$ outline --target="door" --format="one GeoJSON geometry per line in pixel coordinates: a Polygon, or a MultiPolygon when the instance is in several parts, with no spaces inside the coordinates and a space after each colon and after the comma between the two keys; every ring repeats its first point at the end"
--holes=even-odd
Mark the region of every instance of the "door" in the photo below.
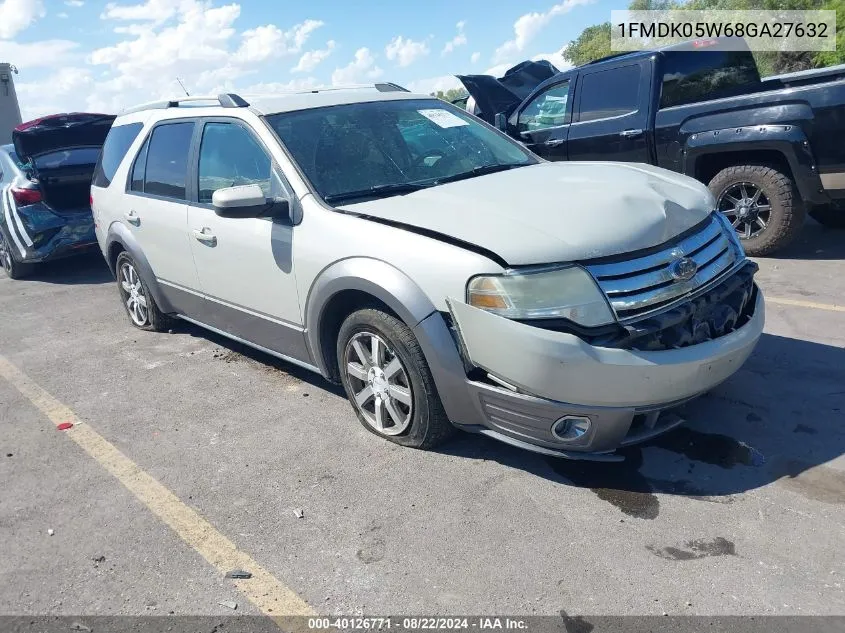
{"type": "Polygon", "coordinates": [[[557,161],[567,159],[567,139],[569,132],[572,107],[569,97],[571,81],[567,80],[547,88],[537,95],[520,110],[517,120],[517,128],[521,139],[530,150],[548,160],[557,161]]]}
{"type": "Polygon", "coordinates": [[[634,63],[605,70],[586,71],[579,77],[576,114],[569,131],[568,154],[570,160],[602,160],[632,162],[650,162],[647,137],[648,119],[648,104],[650,100],[650,62],[634,63]]]}
{"type": "Polygon", "coordinates": [[[292,261],[294,227],[288,218],[224,218],[215,214],[212,204],[213,193],[218,189],[245,184],[259,184],[268,198],[283,196],[293,205],[297,203],[289,187],[263,144],[244,122],[231,119],[216,119],[203,121],[195,172],[197,195],[188,210],[192,251],[201,289],[207,301],[205,314],[197,318],[206,324],[278,353],[306,362],[310,360],[305,341],[292,261]]]}
{"type": "Polygon", "coordinates": [[[188,237],[187,172],[195,123],[191,121],[178,121],[159,124],[153,130],[139,151],[133,163],[122,221],[138,242],[163,292],[176,311],[182,314],[190,314],[201,305],[198,280],[188,237]]]}

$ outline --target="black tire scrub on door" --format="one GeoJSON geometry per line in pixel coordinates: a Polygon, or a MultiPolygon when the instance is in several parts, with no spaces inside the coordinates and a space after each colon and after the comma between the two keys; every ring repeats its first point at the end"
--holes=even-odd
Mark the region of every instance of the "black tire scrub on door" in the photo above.
{"type": "Polygon", "coordinates": [[[455,429],[446,416],[422,350],[412,331],[399,319],[378,309],[366,308],[357,311],[348,316],[341,326],[336,345],[339,372],[344,389],[361,422],[369,431],[400,445],[423,449],[433,448],[449,437],[455,429]]]}
{"type": "Polygon", "coordinates": [[[115,266],[118,289],[123,305],[132,324],[139,329],[150,331],[166,331],[172,327],[173,321],[172,317],[161,312],[147,286],[140,275],[137,264],[128,252],[124,251],[118,255],[115,266]]]}
{"type": "Polygon", "coordinates": [[[739,165],[724,168],[710,181],[709,187],[717,202],[717,209],[726,215],[736,230],[747,253],[753,256],[764,256],[782,248],[796,238],[804,223],[806,212],[793,181],[790,177],[774,167],[766,165],[739,165]]]}

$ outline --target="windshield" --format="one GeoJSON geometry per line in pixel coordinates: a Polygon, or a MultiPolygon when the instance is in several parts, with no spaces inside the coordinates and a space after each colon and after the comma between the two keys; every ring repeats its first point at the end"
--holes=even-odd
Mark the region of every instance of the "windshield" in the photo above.
{"type": "Polygon", "coordinates": [[[520,145],[486,126],[474,117],[444,102],[434,99],[410,99],[333,106],[271,115],[267,119],[318,193],[328,202],[401,194],[447,182],[536,163],[537,159],[520,145]]]}

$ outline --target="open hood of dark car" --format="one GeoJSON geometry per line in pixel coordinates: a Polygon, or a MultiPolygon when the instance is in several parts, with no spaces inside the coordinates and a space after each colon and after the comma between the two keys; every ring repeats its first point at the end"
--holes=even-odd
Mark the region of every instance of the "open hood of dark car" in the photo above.
{"type": "Polygon", "coordinates": [[[113,122],[117,118],[113,115],[90,113],[64,113],[39,118],[19,125],[13,130],[12,138],[16,153],[21,161],[26,161],[37,156],[70,148],[102,146],[113,122]]]}
{"type": "Polygon", "coordinates": [[[561,72],[548,61],[525,61],[511,68],[500,79],[487,75],[461,75],[457,76],[474,99],[479,110],[478,116],[492,125],[496,113],[503,113],[507,116],[542,82],[561,72]]]}

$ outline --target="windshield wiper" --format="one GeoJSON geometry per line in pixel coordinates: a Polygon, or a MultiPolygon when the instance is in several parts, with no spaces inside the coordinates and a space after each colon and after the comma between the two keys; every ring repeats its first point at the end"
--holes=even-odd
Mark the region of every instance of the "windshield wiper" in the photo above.
{"type": "Polygon", "coordinates": [[[499,172],[526,166],[531,163],[526,163],[522,164],[497,164],[481,166],[465,172],[437,179],[433,184],[441,184],[458,181],[480,176],[499,172]]]}
{"type": "Polygon", "coordinates": [[[327,202],[334,202],[340,200],[348,200],[360,198],[396,195],[411,193],[431,186],[430,184],[408,183],[396,183],[390,184],[377,185],[366,189],[347,192],[329,194],[322,197],[327,202]]]}

